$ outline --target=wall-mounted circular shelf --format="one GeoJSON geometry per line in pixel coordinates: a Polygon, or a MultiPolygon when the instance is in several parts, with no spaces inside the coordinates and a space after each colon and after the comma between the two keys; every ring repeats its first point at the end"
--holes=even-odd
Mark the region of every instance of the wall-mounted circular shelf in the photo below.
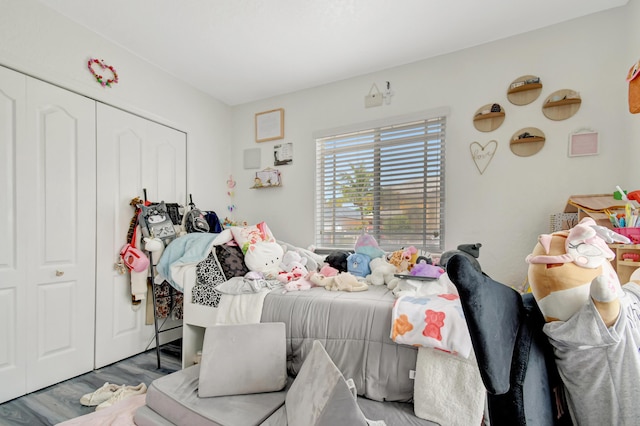
{"type": "Polygon", "coordinates": [[[478,109],[474,115],[473,122],[475,128],[480,131],[485,132],[489,132],[495,130],[501,126],[505,118],[505,111],[499,104],[495,103],[491,104],[488,104],[478,109]]]}
{"type": "Polygon", "coordinates": [[[507,91],[507,98],[512,104],[521,106],[526,105],[536,100],[540,95],[543,86],[539,77],[531,75],[524,75],[514,80],[510,85],[507,91]]]}
{"type": "Polygon", "coordinates": [[[554,92],[546,98],[543,104],[542,109],[543,114],[548,118],[552,120],[559,121],[567,119],[573,116],[579,110],[581,103],[580,95],[575,91],[567,89],[563,89],[554,92]]]}
{"type": "Polygon", "coordinates": [[[539,152],[544,146],[546,139],[544,132],[537,128],[533,127],[528,127],[519,130],[511,137],[510,144],[510,150],[516,155],[523,157],[531,156],[539,152]]]}

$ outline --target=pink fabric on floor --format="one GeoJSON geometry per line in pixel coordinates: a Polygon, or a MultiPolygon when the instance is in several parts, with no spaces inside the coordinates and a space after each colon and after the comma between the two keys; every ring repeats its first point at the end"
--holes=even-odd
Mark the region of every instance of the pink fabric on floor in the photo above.
{"type": "Polygon", "coordinates": [[[59,423],[57,426],[72,426],[79,425],[86,426],[97,425],[102,426],[106,425],[115,426],[136,426],[133,419],[136,410],[145,404],[146,394],[132,396],[121,401],[107,408],[59,423]]]}

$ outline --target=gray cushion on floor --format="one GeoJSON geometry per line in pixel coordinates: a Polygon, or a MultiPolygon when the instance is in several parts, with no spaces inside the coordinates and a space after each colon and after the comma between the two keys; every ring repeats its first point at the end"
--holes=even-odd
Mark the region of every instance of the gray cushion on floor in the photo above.
{"type": "Polygon", "coordinates": [[[283,405],[271,416],[264,422],[259,426],[288,426],[287,419],[286,405],[283,405]]]}
{"type": "Polygon", "coordinates": [[[197,396],[198,379],[200,372],[200,365],[195,365],[155,380],[148,388],[146,400],[147,406],[170,422],[181,425],[200,426],[216,426],[259,425],[284,404],[286,389],[278,392],[203,398],[197,396]]]}
{"type": "MultiPolygon", "coordinates": [[[[409,403],[395,402],[381,402],[375,401],[361,397],[357,397],[357,402],[360,408],[367,419],[384,420],[387,426],[440,426],[436,423],[416,417],[413,410],[413,404],[409,403]]],[[[286,405],[283,405],[270,417],[260,426],[287,426],[287,416],[286,405]]],[[[148,425],[138,425],[142,426],[148,425]]]]}
{"type": "Polygon", "coordinates": [[[416,417],[414,413],[413,404],[409,403],[395,402],[381,402],[375,401],[358,396],[357,402],[360,408],[367,419],[376,420],[383,420],[389,426],[395,425],[410,426],[438,426],[438,423],[433,422],[416,417]]]}

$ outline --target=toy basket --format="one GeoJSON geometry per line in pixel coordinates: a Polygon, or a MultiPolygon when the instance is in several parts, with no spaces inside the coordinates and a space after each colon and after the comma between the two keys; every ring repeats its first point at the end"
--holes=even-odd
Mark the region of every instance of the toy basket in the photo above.
{"type": "Polygon", "coordinates": [[[629,238],[633,244],[640,244],[640,227],[626,227],[622,228],[614,228],[613,230],[616,232],[629,238]]]}

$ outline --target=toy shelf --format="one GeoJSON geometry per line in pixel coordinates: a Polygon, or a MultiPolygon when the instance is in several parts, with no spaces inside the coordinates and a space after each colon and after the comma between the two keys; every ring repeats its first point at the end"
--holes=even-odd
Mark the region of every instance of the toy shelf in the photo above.
{"type": "Polygon", "coordinates": [[[511,144],[534,143],[532,142],[544,142],[546,139],[544,137],[536,136],[534,137],[523,138],[515,139],[511,140],[511,144]]]}
{"type": "Polygon", "coordinates": [[[580,104],[582,99],[578,98],[573,98],[571,99],[563,99],[558,101],[552,102],[548,102],[542,106],[544,107],[542,108],[548,108],[565,106],[575,104],[580,104]]]}
{"type": "Polygon", "coordinates": [[[622,259],[623,254],[628,253],[635,253],[640,254],[640,244],[610,244],[609,247],[616,253],[616,257],[612,264],[618,275],[621,284],[623,285],[629,282],[631,274],[637,269],[640,268],[640,261],[626,260],[622,259]]]}
{"type": "Polygon", "coordinates": [[[492,113],[480,114],[475,116],[473,120],[476,121],[505,117],[505,113],[503,112],[490,112],[492,113]]]}
{"type": "Polygon", "coordinates": [[[530,84],[525,84],[518,87],[513,88],[509,89],[507,93],[510,94],[518,93],[542,88],[542,84],[540,83],[528,83],[530,84]]]}

